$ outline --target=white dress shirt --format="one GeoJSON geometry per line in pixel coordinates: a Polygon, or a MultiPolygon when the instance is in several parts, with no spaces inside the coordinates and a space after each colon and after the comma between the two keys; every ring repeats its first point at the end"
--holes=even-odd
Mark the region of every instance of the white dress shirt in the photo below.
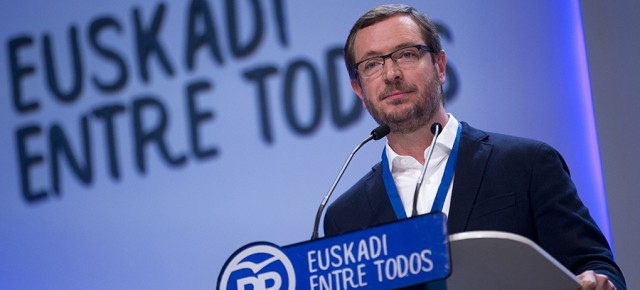
{"type": "MultiPolygon", "coordinates": [[[[417,207],[418,214],[422,214],[430,212],[443,176],[446,164],[455,141],[459,122],[449,113],[449,119],[438,138],[426,171],[420,191],[417,207]]],[[[407,217],[411,217],[415,189],[423,165],[419,163],[416,159],[410,156],[399,155],[386,143],[386,152],[389,162],[389,166],[404,208],[406,213],[407,217]]],[[[453,181],[450,183],[442,211],[448,215],[449,211],[453,181]]],[[[429,148],[425,148],[424,155],[425,161],[428,153],[429,148]]]]}

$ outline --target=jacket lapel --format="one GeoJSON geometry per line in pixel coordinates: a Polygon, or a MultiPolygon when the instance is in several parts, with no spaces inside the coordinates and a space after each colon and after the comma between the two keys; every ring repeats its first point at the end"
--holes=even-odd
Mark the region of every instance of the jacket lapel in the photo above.
{"type": "Polygon", "coordinates": [[[492,145],[486,141],[487,135],[481,131],[471,127],[466,122],[460,122],[463,127],[459,155],[456,164],[455,174],[448,220],[448,226],[449,234],[465,231],[470,214],[480,187],[486,165],[490,154],[492,150],[492,145]]]}
{"type": "Polygon", "coordinates": [[[370,220],[375,220],[379,224],[386,223],[397,220],[396,216],[390,201],[384,185],[382,174],[382,169],[381,162],[372,167],[373,173],[368,181],[366,186],[369,187],[367,191],[367,201],[370,208],[370,213],[375,216],[370,217],[370,220]]]}

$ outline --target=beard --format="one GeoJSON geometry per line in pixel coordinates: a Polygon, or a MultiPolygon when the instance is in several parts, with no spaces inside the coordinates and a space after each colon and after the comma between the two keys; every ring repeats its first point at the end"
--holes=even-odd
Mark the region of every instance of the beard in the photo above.
{"type": "MultiPolygon", "coordinates": [[[[406,107],[401,108],[397,106],[407,101],[405,100],[395,100],[390,104],[394,107],[388,111],[384,111],[374,105],[367,96],[364,98],[365,104],[373,118],[380,124],[385,124],[389,126],[392,132],[404,134],[414,132],[426,125],[432,120],[442,103],[441,95],[442,90],[434,69],[434,77],[423,84],[425,89],[415,102],[406,107]]],[[[391,92],[396,91],[414,92],[418,91],[418,85],[411,85],[400,82],[396,82],[388,85],[378,97],[378,101],[382,99],[391,92]]]]}

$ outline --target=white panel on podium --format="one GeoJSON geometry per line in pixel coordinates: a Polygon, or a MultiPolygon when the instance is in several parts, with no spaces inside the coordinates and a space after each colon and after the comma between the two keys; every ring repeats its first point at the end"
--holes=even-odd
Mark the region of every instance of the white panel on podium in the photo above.
{"type": "Polygon", "coordinates": [[[532,241],[524,237],[509,233],[493,231],[476,231],[454,234],[449,236],[452,265],[452,274],[447,280],[447,289],[452,290],[481,289],[516,289],[520,290],[539,289],[575,290],[580,288],[577,277],[532,241]]]}

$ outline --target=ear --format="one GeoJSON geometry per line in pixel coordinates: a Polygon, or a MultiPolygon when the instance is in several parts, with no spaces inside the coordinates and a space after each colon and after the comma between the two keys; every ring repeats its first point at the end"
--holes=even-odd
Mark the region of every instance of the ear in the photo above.
{"type": "Polygon", "coordinates": [[[366,105],[364,101],[364,97],[361,85],[360,84],[357,79],[352,79],[350,82],[353,90],[359,98],[361,101],[364,108],[366,109],[366,105]]]}
{"type": "Polygon", "coordinates": [[[439,81],[441,85],[444,85],[445,81],[446,69],[446,53],[443,49],[438,55],[436,58],[436,63],[435,65],[437,70],[438,76],[439,81]]]}

